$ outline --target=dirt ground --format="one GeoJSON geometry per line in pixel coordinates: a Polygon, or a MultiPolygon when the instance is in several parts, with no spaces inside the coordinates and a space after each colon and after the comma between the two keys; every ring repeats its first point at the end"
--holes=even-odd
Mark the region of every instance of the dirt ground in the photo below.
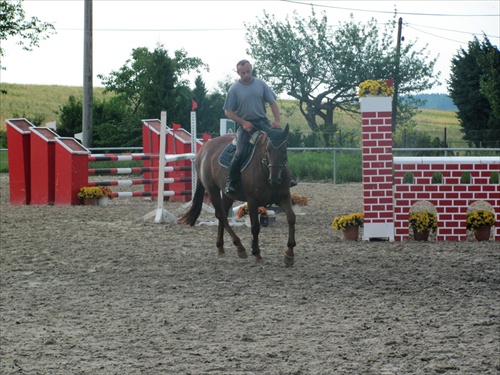
{"type": "MultiPolygon", "coordinates": [[[[135,220],[155,209],[155,204],[142,198],[123,198],[112,200],[108,206],[9,206],[8,175],[0,177],[1,256],[0,261],[0,374],[389,374],[500,374],[500,247],[498,242],[347,242],[330,226],[334,216],[362,210],[362,187],[358,184],[301,183],[292,191],[310,198],[303,215],[297,217],[297,241],[295,266],[286,268],[283,261],[287,227],[283,214],[277,216],[276,224],[261,229],[261,245],[264,261],[256,265],[252,257],[241,260],[228,240],[224,259],[215,257],[216,227],[207,225],[190,228],[171,222],[156,225],[153,219],[142,223],[135,220]]],[[[183,212],[182,203],[166,202],[165,208],[178,216],[183,212]]],[[[248,227],[235,228],[249,248],[251,236],[248,227]]],[[[204,212],[201,220],[213,220],[212,215],[204,212]]]]}

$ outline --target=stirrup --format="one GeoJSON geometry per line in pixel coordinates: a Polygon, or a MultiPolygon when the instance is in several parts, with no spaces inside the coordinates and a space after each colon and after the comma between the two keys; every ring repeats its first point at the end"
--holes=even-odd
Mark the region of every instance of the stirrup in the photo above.
{"type": "Polygon", "coordinates": [[[227,194],[232,194],[236,193],[235,182],[231,181],[228,181],[225,186],[224,191],[227,194]]]}

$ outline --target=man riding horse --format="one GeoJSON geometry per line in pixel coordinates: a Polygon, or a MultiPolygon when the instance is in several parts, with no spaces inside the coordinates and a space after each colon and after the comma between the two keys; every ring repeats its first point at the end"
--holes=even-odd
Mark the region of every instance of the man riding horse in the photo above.
{"type": "MultiPolygon", "coordinates": [[[[224,105],[225,115],[239,125],[237,129],[236,138],[237,139],[236,150],[229,168],[226,185],[224,190],[226,194],[234,194],[237,190],[236,186],[239,179],[240,170],[242,159],[253,133],[257,130],[265,130],[265,128],[280,128],[280,114],[278,106],[276,102],[276,96],[269,86],[263,81],[252,76],[252,67],[248,60],[242,60],[237,63],[237,73],[240,79],[232,85],[228,92],[224,105]],[[271,124],[266,115],[265,103],[270,105],[274,120],[271,124]]],[[[297,183],[292,178],[292,186],[297,183]]]]}

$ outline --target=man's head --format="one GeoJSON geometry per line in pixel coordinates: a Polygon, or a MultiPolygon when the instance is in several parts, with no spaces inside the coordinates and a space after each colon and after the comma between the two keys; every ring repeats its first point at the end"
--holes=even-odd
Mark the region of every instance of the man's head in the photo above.
{"type": "Polygon", "coordinates": [[[240,81],[245,84],[250,84],[253,78],[252,75],[252,67],[249,61],[247,60],[242,60],[237,63],[237,73],[240,77],[240,81]]]}

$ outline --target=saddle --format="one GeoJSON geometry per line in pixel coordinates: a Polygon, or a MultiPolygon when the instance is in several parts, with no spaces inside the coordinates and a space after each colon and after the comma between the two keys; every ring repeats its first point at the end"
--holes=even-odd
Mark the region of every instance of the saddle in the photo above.
{"type": "MultiPolygon", "coordinates": [[[[240,172],[244,171],[252,159],[255,152],[255,146],[260,140],[264,133],[263,131],[257,131],[252,134],[251,139],[244,149],[241,162],[240,172]]],[[[230,167],[234,154],[236,150],[236,138],[226,146],[222,151],[219,158],[219,164],[227,169],[230,167]]]]}

